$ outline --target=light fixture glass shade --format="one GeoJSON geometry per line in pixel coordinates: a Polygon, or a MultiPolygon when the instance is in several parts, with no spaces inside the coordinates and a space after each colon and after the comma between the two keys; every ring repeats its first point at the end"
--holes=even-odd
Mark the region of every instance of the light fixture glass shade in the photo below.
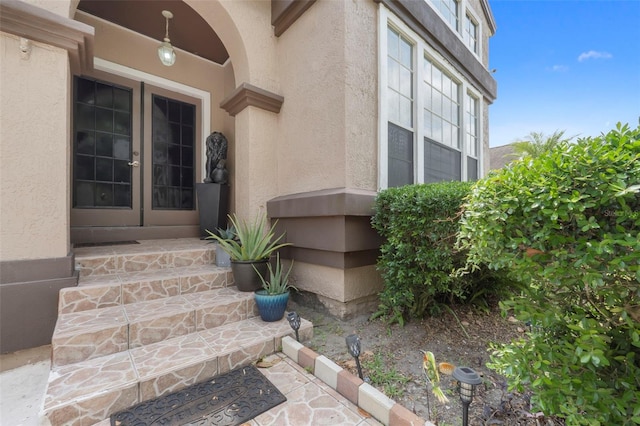
{"type": "Polygon", "coordinates": [[[459,381],[459,388],[461,401],[467,404],[471,402],[474,396],[476,386],[482,383],[480,376],[470,367],[456,367],[453,373],[454,378],[459,381]]]}
{"type": "Polygon", "coordinates": [[[158,55],[161,62],[166,66],[171,66],[175,63],[176,57],[175,51],[171,45],[168,41],[164,41],[158,48],[158,55]]]}
{"type": "Polygon", "coordinates": [[[353,334],[346,337],[346,342],[347,348],[349,352],[352,357],[359,357],[361,350],[361,345],[359,336],[353,334]]]}

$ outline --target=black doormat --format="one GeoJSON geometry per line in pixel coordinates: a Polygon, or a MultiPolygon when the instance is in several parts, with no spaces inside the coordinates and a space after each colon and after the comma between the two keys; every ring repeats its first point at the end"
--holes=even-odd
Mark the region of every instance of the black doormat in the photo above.
{"type": "Polygon", "coordinates": [[[74,244],[74,248],[86,247],[98,247],[105,246],[122,245],[126,245],[141,244],[137,241],[132,240],[128,241],[123,241],[107,242],[85,243],[76,243],[74,244]]]}
{"type": "Polygon", "coordinates": [[[262,413],[286,401],[285,397],[254,365],[245,366],[178,391],[134,406],[111,416],[111,426],[184,426],[188,425],[209,426],[236,426],[248,421],[262,413]]]}

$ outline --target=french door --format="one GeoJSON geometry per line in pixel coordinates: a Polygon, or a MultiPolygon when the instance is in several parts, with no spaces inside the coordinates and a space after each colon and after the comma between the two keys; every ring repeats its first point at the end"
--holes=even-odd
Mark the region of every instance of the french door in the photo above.
{"type": "Polygon", "coordinates": [[[195,194],[195,182],[200,173],[201,146],[198,140],[201,133],[201,108],[199,99],[119,77],[99,73],[91,77],[74,77],[73,159],[73,176],[71,226],[121,226],[192,225],[198,223],[195,194]]]}

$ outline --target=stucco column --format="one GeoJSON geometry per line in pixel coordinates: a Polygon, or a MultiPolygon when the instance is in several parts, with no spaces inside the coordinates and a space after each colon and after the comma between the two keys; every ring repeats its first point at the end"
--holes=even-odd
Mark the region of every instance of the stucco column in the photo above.
{"type": "Polygon", "coordinates": [[[68,54],[66,50],[3,33],[0,37],[1,64],[0,73],[0,164],[0,260],[9,260],[65,257],[69,252],[69,190],[70,152],[69,135],[70,75],[68,54]]]}
{"type": "Polygon", "coordinates": [[[266,202],[278,195],[277,180],[277,169],[278,165],[276,151],[277,143],[276,139],[277,131],[277,114],[257,107],[249,106],[238,113],[235,117],[235,169],[231,183],[235,191],[235,210],[239,216],[250,219],[260,212],[266,212],[266,202]]]}

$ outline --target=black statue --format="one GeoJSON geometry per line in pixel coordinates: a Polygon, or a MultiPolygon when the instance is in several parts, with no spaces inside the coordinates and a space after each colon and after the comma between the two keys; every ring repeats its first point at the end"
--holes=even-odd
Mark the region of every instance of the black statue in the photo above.
{"type": "MultiPolygon", "coordinates": [[[[209,183],[214,182],[213,175],[215,169],[221,160],[226,160],[227,156],[228,141],[222,133],[215,131],[206,140],[206,155],[207,159],[206,164],[206,176],[204,180],[205,183],[209,183]]],[[[222,166],[224,169],[224,161],[222,166]]]]}
{"type": "Polygon", "coordinates": [[[221,159],[217,164],[211,175],[211,180],[212,178],[213,183],[226,184],[228,183],[228,172],[225,166],[227,160],[221,159]]]}

